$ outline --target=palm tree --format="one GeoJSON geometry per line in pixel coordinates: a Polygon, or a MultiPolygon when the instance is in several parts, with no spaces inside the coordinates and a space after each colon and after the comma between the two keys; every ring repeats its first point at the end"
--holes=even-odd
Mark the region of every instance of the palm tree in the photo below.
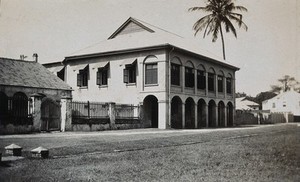
{"type": "Polygon", "coordinates": [[[207,0],[205,7],[195,7],[189,8],[189,11],[201,11],[205,12],[209,14],[201,18],[192,26],[195,31],[195,37],[198,32],[204,30],[204,34],[203,38],[211,33],[212,33],[212,41],[215,42],[218,38],[219,31],[220,32],[222,43],[223,53],[223,57],[225,61],[225,47],[223,33],[222,26],[226,26],[225,27],[226,32],[232,32],[237,39],[237,35],[236,30],[231,21],[237,23],[240,28],[243,27],[247,32],[248,26],[242,21],[243,15],[236,12],[237,11],[243,11],[247,12],[246,8],[242,6],[236,6],[232,0],[207,0]]]}

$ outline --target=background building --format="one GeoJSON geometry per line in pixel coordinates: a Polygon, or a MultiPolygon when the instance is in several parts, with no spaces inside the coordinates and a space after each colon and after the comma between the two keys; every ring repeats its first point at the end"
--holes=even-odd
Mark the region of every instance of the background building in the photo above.
{"type": "Polygon", "coordinates": [[[294,115],[294,121],[296,121],[300,122],[300,93],[297,92],[292,89],[291,90],[284,92],[282,92],[278,95],[268,100],[264,101],[263,100],[262,106],[263,110],[270,110],[271,113],[290,113],[294,115]]]}

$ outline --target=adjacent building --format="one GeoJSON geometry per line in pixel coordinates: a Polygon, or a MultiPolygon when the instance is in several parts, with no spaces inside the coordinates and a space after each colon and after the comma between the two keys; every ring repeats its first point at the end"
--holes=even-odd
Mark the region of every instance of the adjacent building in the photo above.
{"type": "Polygon", "coordinates": [[[72,91],[71,87],[54,75],[43,66],[37,62],[11,59],[5,58],[0,58],[0,134],[11,133],[19,133],[48,130],[65,130],[65,124],[67,120],[66,115],[67,107],[67,102],[71,100],[72,96],[72,91]]]}
{"type": "Polygon", "coordinates": [[[151,127],[163,129],[168,128],[191,128],[227,126],[232,126],[234,123],[235,103],[235,73],[239,68],[227,63],[223,60],[205,51],[201,50],[197,44],[190,40],[137,19],[133,18],[129,18],[106,40],[82,50],[72,55],[65,57],[64,61],[60,63],[52,63],[44,65],[73,88],[73,101],[86,101],[109,102],[138,105],[142,108],[142,121],[145,127],[151,127]]]}
{"type": "Polygon", "coordinates": [[[255,102],[249,100],[245,97],[239,97],[241,98],[236,98],[236,110],[242,111],[246,111],[259,110],[259,104],[255,102]]]}
{"type": "Polygon", "coordinates": [[[294,121],[296,121],[300,122],[300,93],[297,92],[292,89],[285,92],[282,92],[278,95],[268,100],[264,101],[263,100],[262,106],[263,110],[270,110],[271,113],[290,113],[294,115],[294,121]]]}

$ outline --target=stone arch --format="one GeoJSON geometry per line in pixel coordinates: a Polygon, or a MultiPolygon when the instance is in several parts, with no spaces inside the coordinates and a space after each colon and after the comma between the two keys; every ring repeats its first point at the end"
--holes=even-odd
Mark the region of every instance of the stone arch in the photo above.
{"type": "Polygon", "coordinates": [[[41,105],[41,131],[60,130],[61,118],[61,110],[60,103],[55,101],[54,99],[48,97],[44,97],[42,100],[41,105]]]}
{"type": "Polygon", "coordinates": [[[184,66],[186,67],[193,68],[195,67],[193,63],[189,60],[187,61],[186,62],[184,66]]]}
{"type": "Polygon", "coordinates": [[[211,67],[208,69],[208,73],[216,74],[216,72],[214,68],[212,67],[211,67]]]}
{"type": "Polygon", "coordinates": [[[225,127],[226,123],[225,125],[225,111],[226,113],[225,109],[225,105],[223,101],[220,101],[218,104],[218,126],[223,127],[225,127]]]}
{"type": "Polygon", "coordinates": [[[171,128],[179,129],[182,128],[182,101],[180,97],[178,96],[174,96],[171,101],[171,128]]]}
{"type": "Polygon", "coordinates": [[[5,125],[8,121],[8,116],[9,118],[8,111],[8,97],[4,92],[0,92],[0,125],[5,125]]]}
{"type": "Polygon", "coordinates": [[[25,93],[21,92],[17,92],[13,95],[12,100],[12,109],[13,123],[16,125],[23,125],[30,124],[28,118],[29,113],[28,112],[28,106],[29,102],[28,98],[25,93]]]}
{"type": "Polygon", "coordinates": [[[206,72],[206,69],[204,65],[203,64],[199,64],[197,67],[197,69],[202,71],[206,72]]]}
{"type": "Polygon", "coordinates": [[[144,65],[146,63],[153,63],[157,62],[157,58],[158,60],[157,56],[153,55],[148,55],[148,57],[147,55],[143,61],[144,65]]]}
{"type": "Polygon", "coordinates": [[[230,102],[228,102],[227,105],[227,110],[226,108],[227,116],[227,126],[233,126],[234,116],[234,107],[232,103],[230,102]]]}
{"type": "Polygon", "coordinates": [[[218,75],[225,77],[225,74],[223,70],[219,70],[218,73],[218,75]]]}
{"type": "Polygon", "coordinates": [[[178,65],[182,65],[182,62],[180,58],[176,56],[171,59],[171,63],[177,64],[178,65]]]}
{"type": "Polygon", "coordinates": [[[227,78],[231,78],[232,79],[233,78],[232,74],[228,73],[227,76],[227,78]]]}
{"type": "Polygon", "coordinates": [[[210,100],[208,104],[208,127],[216,127],[216,104],[214,100],[210,100]]]}
{"type": "Polygon", "coordinates": [[[143,101],[144,119],[144,124],[146,127],[157,128],[158,128],[158,98],[153,95],[149,95],[145,97],[143,101]]]}
{"type": "Polygon", "coordinates": [[[206,103],[204,99],[199,99],[198,102],[197,112],[198,114],[198,127],[207,127],[206,124],[206,103]]]}
{"type": "Polygon", "coordinates": [[[186,128],[191,129],[195,128],[195,103],[193,99],[194,98],[188,97],[185,102],[185,126],[186,128]]]}

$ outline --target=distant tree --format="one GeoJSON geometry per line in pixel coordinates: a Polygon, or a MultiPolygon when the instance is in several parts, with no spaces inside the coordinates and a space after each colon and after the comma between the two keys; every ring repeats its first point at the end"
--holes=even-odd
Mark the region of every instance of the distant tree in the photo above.
{"type": "Polygon", "coordinates": [[[215,42],[218,38],[219,32],[222,40],[223,56],[224,60],[226,59],[225,52],[225,46],[223,34],[222,26],[224,26],[227,33],[232,32],[236,38],[237,36],[236,30],[232,22],[237,23],[240,28],[243,27],[247,31],[248,27],[243,21],[243,15],[236,11],[244,12],[248,12],[246,8],[242,6],[236,6],[232,0],[206,0],[206,7],[195,7],[189,8],[189,11],[202,11],[209,14],[196,21],[192,28],[195,30],[195,36],[200,31],[204,30],[203,38],[211,33],[212,33],[212,41],[215,42]]]}
{"type": "Polygon", "coordinates": [[[299,92],[300,90],[300,84],[295,78],[288,75],[287,75],[283,76],[283,78],[279,79],[278,78],[279,84],[277,85],[271,85],[271,91],[275,93],[280,93],[282,91],[286,92],[287,91],[292,89],[292,88],[297,91],[299,92]]]}
{"type": "Polygon", "coordinates": [[[255,102],[259,104],[260,104],[260,109],[262,109],[262,102],[266,100],[270,99],[276,96],[277,94],[273,92],[268,91],[266,92],[262,92],[256,95],[256,97],[254,99],[255,102]]]}
{"type": "Polygon", "coordinates": [[[244,92],[240,93],[242,92],[238,92],[234,95],[236,95],[236,98],[245,97],[248,95],[244,92]]]}

